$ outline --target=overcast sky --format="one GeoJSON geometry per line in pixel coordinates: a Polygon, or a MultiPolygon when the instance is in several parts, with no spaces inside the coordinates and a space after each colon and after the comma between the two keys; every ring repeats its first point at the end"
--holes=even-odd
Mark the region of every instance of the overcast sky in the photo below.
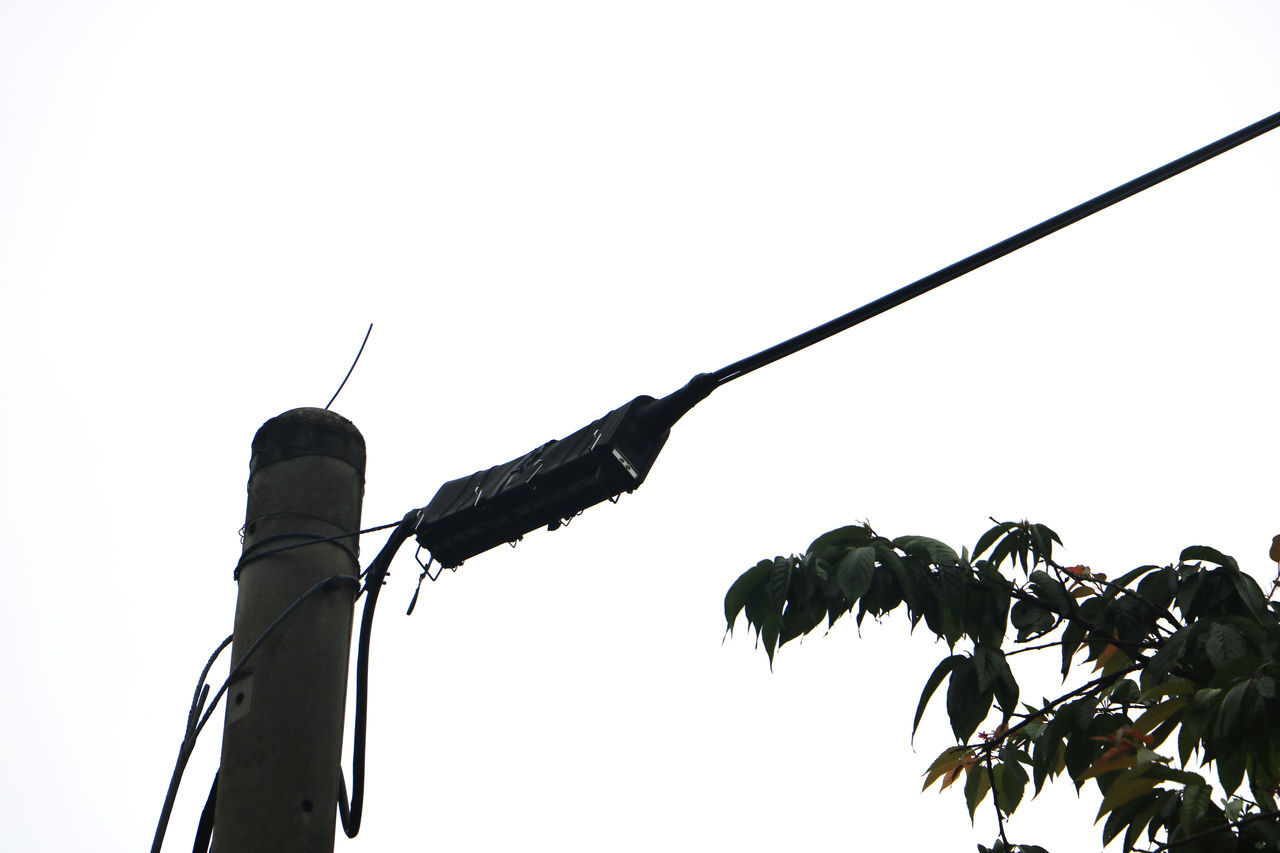
{"type": "MultiPolygon", "coordinates": [[[[0,3],[0,455],[8,594],[0,601],[4,849],[138,851],[149,846],[200,665],[231,627],[251,436],[263,421],[292,407],[325,405],[373,321],[370,345],[335,406],[368,440],[365,524],[390,522],[428,502],[439,485],[568,434],[640,393],[656,395],[850,309],[1280,109],[1280,6],[1272,2],[529,3],[9,2],[0,3]]],[[[994,517],[1043,521],[1063,535],[1066,559],[1115,573],[1207,543],[1236,556],[1266,586],[1275,575],[1265,553],[1279,526],[1276,381],[1280,134],[1271,134],[837,338],[722,388],[679,423],[644,488],[561,529],[479,556],[424,590],[413,617],[403,615],[418,572],[408,548],[393,566],[374,635],[368,798],[362,834],[341,851],[832,849],[972,850],[997,834],[988,805],[972,830],[959,792],[919,794],[920,774],[950,740],[941,703],[911,745],[910,717],[925,678],[946,650],[892,618],[785,646],[773,671],[743,630],[722,644],[724,590],[757,559],[800,550],[824,530],[865,519],[889,537],[915,532],[970,546],[994,517]]],[[[1025,801],[1009,833],[1057,852],[1098,848],[1095,796],[1025,801]]],[[[165,850],[187,850],[219,754],[220,725],[207,729],[187,772],[165,850]]]]}

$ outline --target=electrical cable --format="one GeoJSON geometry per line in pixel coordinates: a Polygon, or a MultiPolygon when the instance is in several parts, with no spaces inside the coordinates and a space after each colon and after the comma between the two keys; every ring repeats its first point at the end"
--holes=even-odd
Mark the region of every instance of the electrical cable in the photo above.
{"type": "Polygon", "coordinates": [[[204,681],[217,656],[232,642],[232,636],[225,639],[219,646],[206,665],[196,690],[196,697],[189,712],[186,731],[166,796],[151,849],[152,853],[159,853],[176,796],[185,767],[199,735],[211,717],[220,699],[251,657],[283,622],[314,594],[332,589],[342,582],[358,584],[357,578],[350,575],[335,575],[318,582],[303,593],[280,614],[254,641],[233,667],[206,709],[204,705],[208,694],[208,686],[204,681]]]}
{"type": "Polygon", "coordinates": [[[183,738],[162,809],[153,841],[152,852],[158,853],[164,837],[175,800],[179,784],[194,745],[193,730],[208,694],[208,686],[205,682],[209,672],[221,652],[231,644],[234,637],[230,635],[221,642],[208,659],[199,677],[188,714],[183,738]]]}
{"type": "Polygon", "coordinates": [[[211,843],[216,806],[216,799],[218,786],[219,772],[215,771],[211,787],[204,806],[201,812],[193,844],[193,853],[208,853],[211,843]]]}
{"type": "Polygon", "coordinates": [[[717,370],[711,375],[717,387],[850,328],[1070,225],[1280,126],[1280,111],[1270,116],[1083,203],[854,310],[803,333],[717,370]]]}
{"type": "Polygon", "coordinates": [[[317,592],[331,590],[341,582],[358,583],[357,578],[350,575],[335,575],[319,581],[302,594],[274,620],[250,646],[225,679],[193,733],[197,737],[212,715],[217,703],[233,681],[239,674],[248,660],[279,626],[308,599],[317,592]]]}
{"type": "Polygon", "coordinates": [[[338,810],[344,833],[351,839],[359,833],[363,809],[368,703],[369,658],[373,618],[380,590],[388,574],[388,568],[397,551],[412,534],[420,511],[415,509],[406,514],[367,570],[363,590],[366,595],[361,621],[357,654],[356,685],[356,704],[354,720],[352,770],[352,785],[349,802],[345,777],[340,768],[339,779],[338,810]]]}
{"type": "MultiPolygon", "coordinates": [[[[249,563],[294,549],[327,542],[334,542],[351,537],[379,531],[398,526],[403,521],[397,521],[358,530],[326,537],[317,534],[299,533],[281,534],[259,541],[249,548],[247,553],[242,556],[233,570],[233,578],[238,579],[240,570],[249,563]],[[291,537],[312,537],[317,537],[306,541],[284,546],[260,553],[253,553],[254,549],[269,542],[291,537]]],[[[355,556],[355,552],[348,548],[348,552],[355,556]]]]}
{"type": "Polygon", "coordinates": [[[643,394],[559,441],[551,441],[514,460],[443,484],[423,512],[416,531],[419,543],[441,566],[456,567],[468,558],[504,542],[513,543],[542,526],[554,531],[585,508],[634,490],[644,481],[675,423],[721,385],[820,342],[1049,235],[1280,126],[1279,112],[1106,192],[850,312],[715,371],[696,375],[684,386],[658,400],[643,394]]]}
{"type": "Polygon", "coordinates": [[[242,556],[233,570],[233,579],[238,581],[241,570],[248,564],[272,556],[281,552],[306,545],[327,542],[332,543],[346,552],[357,567],[359,563],[357,551],[345,543],[340,541],[353,535],[348,533],[331,536],[309,532],[295,531],[265,537],[242,551],[242,556]],[[281,540],[303,538],[308,541],[260,553],[254,553],[255,549],[281,540]]]}

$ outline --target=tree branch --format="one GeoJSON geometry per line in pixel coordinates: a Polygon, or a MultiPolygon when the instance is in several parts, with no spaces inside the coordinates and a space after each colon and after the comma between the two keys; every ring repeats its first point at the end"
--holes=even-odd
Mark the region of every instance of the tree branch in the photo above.
{"type": "Polygon", "coordinates": [[[1027,718],[1011,727],[997,737],[993,737],[988,741],[975,744],[963,744],[967,748],[991,751],[1000,743],[1016,732],[1064,702],[1076,696],[1087,694],[1093,690],[1107,685],[1130,673],[1142,669],[1142,664],[1135,664],[1110,674],[1102,676],[1080,687],[1053,700],[1034,713],[1027,715],[1027,718]]]}
{"type": "Polygon", "coordinates": [[[1157,843],[1156,850],[1165,851],[1197,841],[1223,831],[1235,828],[1267,818],[1274,819],[1280,818],[1280,811],[1269,811],[1252,814],[1235,821],[1194,834],[1185,838],[1167,843],[1157,843]]]}
{"type": "MultiPolygon", "coordinates": [[[[1165,618],[1178,630],[1186,627],[1166,608],[1158,607],[1141,595],[1134,589],[1120,586],[1108,580],[1092,575],[1086,580],[1102,585],[1107,588],[1116,590],[1117,594],[1124,593],[1133,597],[1144,604],[1156,615],[1165,618]]],[[[1060,573],[1074,580],[1082,580],[1069,572],[1062,566],[1050,558],[1042,557],[1045,563],[1060,573]]]]}
{"type": "Polygon", "coordinates": [[[1036,646],[1020,648],[1005,653],[1005,658],[1018,654],[1026,652],[1036,651],[1063,645],[1064,640],[1059,640],[1036,646]]]}

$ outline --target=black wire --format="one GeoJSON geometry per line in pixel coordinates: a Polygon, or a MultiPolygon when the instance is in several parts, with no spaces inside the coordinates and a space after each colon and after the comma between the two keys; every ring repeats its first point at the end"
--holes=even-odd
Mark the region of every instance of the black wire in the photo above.
{"type": "MultiPolygon", "coordinates": [[[[317,534],[299,533],[279,534],[256,543],[248,549],[247,553],[243,554],[233,571],[233,577],[238,579],[239,572],[247,564],[270,556],[294,549],[327,542],[332,542],[351,537],[379,531],[400,525],[403,521],[396,521],[360,530],[327,537],[321,537],[317,534]],[[254,549],[271,541],[277,541],[282,538],[299,537],[308,537],[316,535],[316,538],[263,552],[259,554],[252,553],[254,549]]],[[[354,559],[355,553],[348,548],[354,559]]]]}
{"type": "Polygon", "coordinates": [[[195,837],[193,843],[193,853],[208,853],[211,842],[215,814],[219,772],[215,772],[210,790],[200,816],[195,837]]]}
{"type": "Polygon", "coordinates": [[[344,832],[349,838],[355,837],[359,831],[363,810],[368,701],[368,679],[372,624],[379,592],[385,580],[390,562],[398,550],[412,533],[419,514],[418,510],[413,510],[404,517],[367,570],[363,591],[367,594],[362,614],[357,655],[356,688],[356,705],[354,721],[352,769],[352,786],[349,803],[345,777],[340,768],[338,806],[339,814],[344,832]]]}
{"type": "Polygon", "coordinates": [[[309,598],[318,592],[331,589],[341,582],[348,582],[358,584],[357,578],[351,575],[333,575],[318,582],[303,593],[280,614],[259,636],[250,646],[235,665],[218,690],[195,730],[193,738],[198,736],[212,715],[219,700],[239,674],[248,660],[279,626],[309,598]]]}
{"type": "Polygon", "coordinates": [[[332,522],[327,516],[290,510],[284,510],[261,513],[251,518],[247,518],[245,523],[238,532],[241,543],[243,545],[246,533],[250,528],[256,529],[256,524],[266,519],[277,518],[300,518],[332,524],[332,522]]]}
{"type": "MultiPolygon", "coordinates": [[[[353,792],[350,807],[346,802],[345,779],[340,777],[341,794],[339,804],[345,830],[351,838],[358,832],[363,803],[364,762],[366,752],[368,659],[373,614],[378,591],[385,580],[389,564],[396,551],[411,534],[419,510],[412,510],[401,521],[362,530],[356,533],[368,533],[394,526],[398,528],[364,574],[369,578],[362,592],[368,592],[362,618],[357,665],[357,687],[353,766],[353,792]]],[[[152,853],[159,853],[183,773],[198,736],[210,719],[219,701],[251,657],[278,627],[310,597],[341,582],[360,583],[356,576],[336,575],[320,581],[304,592],[265,629],[235,664],[206,709],[204,705],[208,695],[207,675],[217,657],[232,641],[231,635],[219,645],[202,671],[188,715],[186,730],[153,841],[152,853]]],[[[356,534],[347,534],[283,547],[254,557],[264,557],[274,553],[356,534]]],[[[197,833],[197,846],[202,838],[204,819],[203,814],[200,828],[197,833]]]]}
{"type": "Polygon", "coordinates": [[[1053,217],[848,313],[776,345],[726,366],[712,374],[717,387],[852,327],[1057,231],[1280,126],[1280,111],[1270,116],[1053,217]]]}
{"type": "Polygon", "coordinates": [[[210,656],[205,665],[199,678],[188,717],[187,730],[190,731],[207,695],[208,686],[205,682],[209,672],[222,651],[233,641],[234,635],[228,635],[219,645],[210,656]]]}
{"type": "Polygon", "coordinates": [[[266,537],[256,542],[242,552],[242,556],[233,570],[233,579],[238,580],[241,570],[250,563],[267,558],[283,551],[307,545],[328,542],[338,546],[350,556],[354,564],[358,566],[359,561],[357,551],[345,543],[337,541],[355,535],[350,533],[327,537],[316,533],[295,531],[266,537]],[[260,553],[254,553],[255,549],[277,541],[304,537],[308,541],[260,553]]]}
{"type": "Polygon", "coordinates": [[[221,642],[208,659],[198,679],[188,715],[183,738],[162,809],[153,841],[152,852],[158,853],[164,837],[175,800],[180,781],[194,745],[193,729],[208,693],[208,687],[205,681],[211,668],[222,651],[232,642],[233,636],[229,636],[221,642]]]}
{"type": "Polygon", "coordinates": [[[364,338],[351,367],[342,381],[339,387],[324,408],[328,410],[343,388],[355,368],[369,338],[374,324],[371,322],[364,338]]]}
{"type": "Polygon", "coordinates": [[[210,658],[203,671],[196,689],[196,696],[189,711],[186,731],[179,752],[153,841],[152,853],[159,853],[183,773],[198,736],[211,717],[220,699],[230,684],[239,674],[247,661],[276,629],[309,598],[319,591],[332,588],[339,582],[359,583],[353,575],[335,575],[318,582],[302,594],[273,621],[252,644],[232,669],[205,710],[204,703],[208,693],[208,687],[204,681],[217,656],[232,642],[232,636],[225,639],[210,658]],[[200,716],[199,724],[194,722],[200,716]]]}

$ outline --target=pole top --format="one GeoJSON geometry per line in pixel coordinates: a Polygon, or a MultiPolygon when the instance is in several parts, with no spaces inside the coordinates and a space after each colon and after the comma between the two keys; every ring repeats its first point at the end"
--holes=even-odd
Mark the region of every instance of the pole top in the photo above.
{"type": "Polygon", "coordinates": [[[311,455],[327,456],[345,461],[358,471],[363,478],[366,466],[366,446],[362,435],[352,422],[331,411],[313,407],[304,407],[285,412],[265,422],[253,438],[250,468],[251,474],[271,464],[295,457],[311,455]]]}

